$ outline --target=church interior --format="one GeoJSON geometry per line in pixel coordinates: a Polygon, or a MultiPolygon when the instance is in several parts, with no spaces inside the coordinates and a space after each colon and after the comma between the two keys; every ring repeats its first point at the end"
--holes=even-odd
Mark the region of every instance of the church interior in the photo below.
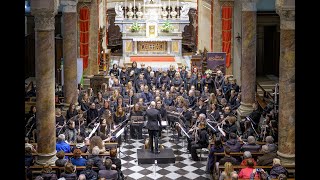
{"type": "Polygon", "coordinates": [[[24,63],[25,77],[25,179],[75,179],[138,180],[159,179],[163,180],[182,179],[210,180],[251,179],[295,179],[295,0],[25,0],[25,58],[24,63]]]}

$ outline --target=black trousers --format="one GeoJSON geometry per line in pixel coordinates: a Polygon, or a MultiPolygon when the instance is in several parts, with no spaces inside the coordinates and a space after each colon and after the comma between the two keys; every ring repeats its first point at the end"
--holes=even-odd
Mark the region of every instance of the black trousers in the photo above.
{"type": "Polygon", "coordinates": [[[158,150],[158,130],[148,130],[149,136],[150,149],[152,152],[155,148],[156,153],[158,150]],[[155,147],[153,147],[153,141],[155,141],[155,147]]]}
{"type": "Polygon", "coordinates": [[[195,142],[190,143],[192,144],[191,147],[191,156],[193,160],[198,161],[199,159],[198,155],[197,157],[196,149],[200,149],[206,147],[200,144],[196,144],[195,142]]]}

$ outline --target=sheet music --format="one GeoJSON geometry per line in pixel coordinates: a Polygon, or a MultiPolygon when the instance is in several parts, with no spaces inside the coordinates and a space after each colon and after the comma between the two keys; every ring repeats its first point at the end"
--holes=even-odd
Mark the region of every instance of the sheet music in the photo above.
{"type": "Polygon", "coordinates": [[[88,137],[91,138],[92,134],[93,135],[100,125],[100,121],[95,128],[94,126],[94,129],[93,129],[88,137]]]}
{"type": "Polygon", "coordinates": [[[183,133],[190,139],[190,137],[181,126],[179,123],[179,126],[183,133]]]}
{"type": "Polygon", "coordinates": [[[226,133],[224,132],[220,126],[218,126],[218,130],[222,133],[223,136],[226,136],[226,133]]]}
{"type": "Polygon", "coordinates": [[[161,121],[161,125],[163,126],[167,126],[168,125],[167,121],[161,121]]]}

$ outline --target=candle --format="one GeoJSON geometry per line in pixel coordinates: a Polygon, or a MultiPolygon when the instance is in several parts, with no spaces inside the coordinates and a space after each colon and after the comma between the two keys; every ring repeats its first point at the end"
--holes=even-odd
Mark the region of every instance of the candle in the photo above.
{"type": "Polygon", "coordinates": [[[125,19],[127,17],[126,14],[127,4],[127,0],[125,0],[125,5],[124,12],[125,10],[124,14],[125,19]]]}
{"type": "Polygon", "coordinates": [[[134,19],[135,17],[135,0],[134,1],[133,14],[134,19]]]}
{"type": "Polygon", "coordinates": [[[170,17],[170,0],[169,0],[168,11],[169,16],[167,17],[170,17]]]}

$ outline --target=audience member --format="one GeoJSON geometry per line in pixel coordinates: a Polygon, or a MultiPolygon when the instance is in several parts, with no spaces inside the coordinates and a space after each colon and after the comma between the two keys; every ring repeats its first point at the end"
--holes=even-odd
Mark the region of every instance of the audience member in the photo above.
{"type": "Polygon", "coordinates": [[[112,164],[112,163],[111,159],[106,159],[105,162],[105,170],[99,170],[98,174],[99,178],[103,178],[101,177],[108,179],[113,179],[117,180],[118,178],[118,172],[115,170],[111,170],[112,164]]]}
{"type": "Polygon", "coordinates": [[[240,152],[241,146],[241,145],[238,139],[237,140],[237,135],[234,133],[230,133],[229,135],[229,139],[225,142],[225,146],[229,147],[231,152],[240,152]]]}
{"type": "Polygon", "coordinates": [[[219,165],[223,165],[227,162],[231,162],[233,166],[234,165],[239,165],[239,162],[233,157],[231,157],[230,152],[231,154],[230,146],[229,148],[228,146],[224,148],[225,155],[224,157],[220,159],[219,164],[219,165]]]}
{"type": "Polygon", "coordinates": [[[64,168],[64,172],[61,173],[60,177],[64,177],[67,180],[77,180],[76,168],[73,164],[68,162],[68,164],[67,162],[64,168]]]}
{"type": "Polygon", "coordinates": [[[286,175],[287,177],[288,173],[287,169],[282,166],[280,160],[281,159],[275,158],[273,160],[273,165],[270,171],[270,177],[273,178],[278,178],[279,175],[282,174],[286,175]]]}
{"type": "Polygon", "coordinates": [[[93,147],[92,151],[92,155],[89,155],[88,160],[91,159],[94,161],[94,166],[98,167],[100,171],[101,170],[105,170],[105,165],[104,167],[102,159],[98,156],[100,152],[100,150],[98,146],[94,146],[96,147],[93,147]]]}
{"type": "MultiPolygon", "coordinates": [[[[248,159],[247,162],[247,167],[240,170],[239,175],[238,177],[241,178],[246,179],[250,179],[251,174],[254,173],[255,173],[256,170],[254,168],[254,164],[252,160],[250,159],[248,159]]],[[[258,178],[260,177],[258,173],[257,172],[254,176],[254,178],[258,178]]]]}
{"type": "Polygon", "coordinates": [[[66,153],[70,153],[71,151],[70,145],[69,144],[65,142],[65,136],[64,134],[60,134],[58,137],[58,140],[56,144],[56,149],[58,153],[61,149],[62,150],[66,153]]]}
{"type": "Polygon", "coordinates": [[[243,160],[240,165],[243,166],[247,166],[247,160],[250,159],[254,164],[255,167],[257,165],[257,163],[254,159],[254,157],[253,159],[250,151],[245,151],[243,154],[243,160]]]}
{"type": "Polygon", "coordinates": [[[241,147],[241,148],[242,153],[243,151],[258,152],[259,152],[259,151],[261,148],[261,146],[257,144],[256,145],[256,141],[254,137],[255,136],[249,136],[247,140],[249,141],[241,147]]]}
{"type": "Polygon", "coordinates": [[[257,158],[257,164],[260,166],[272,166],[273,162],[273,159],[277,157],[277,154],[273,152],[269,152],[268,145],[263,145],[261,151],[261,152],[265,154],[264,155],[257,158]]]}
{"type": "Polygon", "coordinates": [[[58,159],[55,161],[55,165],[60,167],[64,167],[65,165],[68,161],[69,160],[65,159],[65,152],[62,150],[60,150],[56,155],[58,159]]]}
{"type": "Polygon", "coordinates": [[[224,170],[220,175],[219,180],[229,180],[233,174],[237,174],[237,172],[235,171],[231,162],[226,162],[224,165],[224,170]]]}
{"type": "Polygon", "coordinates": [[[88,159],[86,163],[86,168],[84,170],[80,172],[80,176],[81,174],[85,175],[86,179],[89,180],[96,180],[98,179],[98,175],[97,172],[96,172],[92,169],[94,165],[94,160],[90,159],[88,159]]]}
{"type": "Polygon", "coordinates": [[[73,152],[73,157],[70,159],[72,164],[76,166],[85,166],[86,164],[86,162],[87,160],[81,156],[81,152],[82,153],[80,149],[75,149],[73,152]]]}

